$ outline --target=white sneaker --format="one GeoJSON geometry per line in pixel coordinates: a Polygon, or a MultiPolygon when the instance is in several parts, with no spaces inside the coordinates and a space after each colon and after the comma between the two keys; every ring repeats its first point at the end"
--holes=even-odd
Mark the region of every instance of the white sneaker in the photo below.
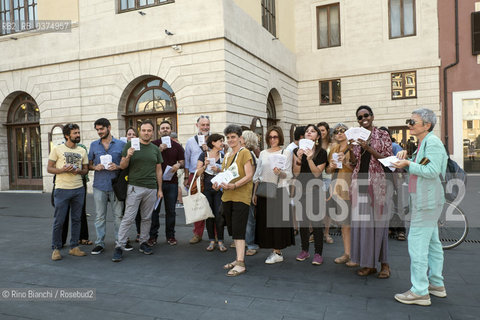
{"type": "Polygon", "coordinates": [[[400,294],[395,294],[394,298],[398,301],[405,304],[415,304],[423,306],[427,306],[431,305],[431,302],[429,294],[421,296],[414,293],[409,290],[405,292],[400,294]]]}
{"type": "Polygon", "coordinates": [[[283,255],[272,252],[267,258],[265,261],[266,264],[272,264],[285,261],[284,260],[283,255]]]}
{"type": "Polygon", "coordinates": [[[443,298],[447,296],[446,290],[444,286],[434,286],[430,284],[429,285],[428,290],[431,295],[433,295],[437,297],[443,298]]]}

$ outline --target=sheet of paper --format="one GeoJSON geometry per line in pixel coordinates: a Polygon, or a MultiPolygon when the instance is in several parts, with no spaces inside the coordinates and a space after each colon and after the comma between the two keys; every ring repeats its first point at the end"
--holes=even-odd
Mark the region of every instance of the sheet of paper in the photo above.
{"type": "Polygon", "coordinates": [[[313,141],[309,139],[303,139],[299,140],[299,149],[307,150],[308,149],[312,150],[314,146],[314,141],[313,141]]]}
{"type": "Polygon", "coordinates": [[[272,169],[277,168],[281,170],[285,170],[286,169],[286,165],[287,159],[286,155],[280,154],[272,154],[274,155],[270,155],[269,159],[271,164],[272,169]]]}
{"type": "Polygon", "coordinates": [[[367,141],[371,133],[370,131],[362,127],[355,127],[348,129],[345,133],[345,134],[348,140],[352,140],[356,141],[359,139],[363,139],[361,140],[367,141]]]}
{"type": "Polygon", "coordinates": [[[108,169],[108,167],[112,161],[112,156],[108,154],[106,155],[104,155],[100,156],[100,163],[105,167],[103,168],[108,169]]]}
{"type": "Polygon", "coordinates": [[[210,169],[216,166],[216,158],[207,158],[208,162],[209,160],[208,167],[210,169]]]}
{"type": "Polygon", "coordinates": [[[167,148],[171,148],[172,147],[171,143],[171,139],[170,136],[163,136],[165,137],[161,137],[162,144],[168,145],[167,146],[167,148]]]}
{"type": "Polygon", "coordinates": [[[399,161],[401,159],[399,159],[395,156],[391,156],[382,159],[378,159],[384,166],[389,168],[392,171],[396,170],[395,169],[392,165],[392,163],[399,161]]]}
{"type": "Polygon", "coordinates": [[[197,135],[198,141],[199,146],[201,146],[206,143],[205,140],[205,136],[203,135],[197,135]]]}
{"type": "Polygon", "coordinates": [[[157,198],[157,199],[154,205],[154,209],[155,211],[158,207],[160,203],[162,198],[157,198]]]}
{"type": "Polygon", "coordinates": [[[127,137],[120,137],[120,140],[126,143],[128,142],[128,141],[127,137]]]}
{"type": "Polygon", "coordinates": [[[332,161],[336,164],[338,169],[342,169],[343,168],[343,164],[342,162],[338,160],[339,156],[339,154],[337,153],[333,153],[332,156],[332,161]]]}
{"type": "Polygon", "coordinates": [[[163,173],[163,175],[162,180],[166,181],[170,181],[175,173],[171,169],[173,168],[170,166],[168,164],[163,173]]]}
{"type": "Polygon", "coordinates": [[[227,170],[218,174],[211,180],[212,184],[218,183],[218,185],[221,185],[223,183],[228,184],[234,177],[232,173],[232,172],[227,170]]]}
{"type": "Polygon", "coordinates": [[[136,150],[140,150],[140,143],[139,138],[132,138],[131,141],[131,147],[132,147],[136,150]]]}

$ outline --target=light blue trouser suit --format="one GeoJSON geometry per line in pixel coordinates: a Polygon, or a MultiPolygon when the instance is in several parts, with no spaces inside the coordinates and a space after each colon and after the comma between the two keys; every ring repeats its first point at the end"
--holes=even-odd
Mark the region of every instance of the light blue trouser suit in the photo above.
{"type": "Polygon", "coordinates": [[[411,291],[419,295],[427,295],[429,283],[435,286],[444,286],[442,272],[444,259],[442,246],[439,240],[438,227],[437,221],[442,211],[443,205],[433,209],[419,210],[416,206],[416,193],[411,193],[411,204],[412,212],[410,228],[408,238],[408,249],[411,261],[411,280],[412,286],[411,291]]]}

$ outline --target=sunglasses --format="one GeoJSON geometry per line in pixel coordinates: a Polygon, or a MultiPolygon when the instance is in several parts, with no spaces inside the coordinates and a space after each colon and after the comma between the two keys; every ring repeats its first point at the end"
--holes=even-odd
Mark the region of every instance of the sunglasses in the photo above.
{"type": "Polygon", "coordinates": [[[405,123],[408,125],[413,126],[417,123],[419,123],[419,122],[412,119],[407,119],[405,123]]]}
{"type": "Polygon", "coordinates": [[[207,115],[200,115],[200,116],[197,120],[197,124],[200,120],[201,119],[208,119],[209,121],[210,117],[207,115]]]}
{"type": "Polygon", "coordinates": [[[362,119],[370,117],[372,115],[369,113],[365,113],[365,114],[357,116],[358,121],[362,120],[362,119]]]}
{"type": "Polygon", "coordinates": [[[279,139],[279,136],[268,136],[268,139],[272,140],[275,139],[279,139]]]}
{"type": "Polygon", "coordinates": [[[344,133],[348,130],[344,129],[337,129],[336,131],[335,129],[333,133],[335,134],[344,133]]]}

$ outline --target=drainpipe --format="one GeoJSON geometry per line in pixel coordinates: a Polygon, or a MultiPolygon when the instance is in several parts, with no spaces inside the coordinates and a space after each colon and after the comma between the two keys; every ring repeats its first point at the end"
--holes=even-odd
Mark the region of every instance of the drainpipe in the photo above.
{"type": "Polygon", "coordinates": [[[447,75],[447,70],[455,66],[459,63],[459,41],[458,18],[458,0],[455,0],[455,40],[456,54],[456,58],[455,62],[451,64],[444,68],[443,72],[444,86],[444,117],[445,139],[445,144],[447,151],[448,156],[449,152],[448,119],[448,93],[447,86],[448,88],[447,75]]]}

